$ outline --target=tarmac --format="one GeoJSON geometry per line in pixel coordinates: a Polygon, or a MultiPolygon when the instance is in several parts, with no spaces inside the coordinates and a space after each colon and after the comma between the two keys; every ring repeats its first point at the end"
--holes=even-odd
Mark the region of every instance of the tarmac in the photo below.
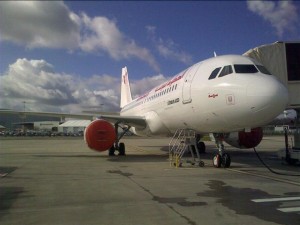
{"type": "MultiPolygon", "coordinates": [[[[273,225],[277,224],[294,225],[300,225],[300,177],[274,174],[262,165],[252,150],[240,150],[226,145],[227,151],[231,154],[232,162],[230,169],[214,168],[212,164],[212,158],[215,151],[215,145],[211,142],[206,142],[207,153],[200,156],[206,165],[202,167],[194,166],[184,162],[181,168],[177,168],[171,165],[168,159],[168,138],[149,138],[125,137],[124,142],[126,146],[126,156],[119,156],[109,157],[107,152],[100,153],[89,150],[82,139],[77,137],[38,137],[18,137],[12,138],[0,137],[0,225],[7,225],[84,225],[168,225],[191,225],[202,224],[223,225],[227,224],[234,225],[273,225]]],[[[260,145],[256,149],[264,162],[277,172],[287,174],[300,175],[300,167],[288,165],[276,156],[276,152],[284,147],[284,137],[265,137],[260,145]]]]}

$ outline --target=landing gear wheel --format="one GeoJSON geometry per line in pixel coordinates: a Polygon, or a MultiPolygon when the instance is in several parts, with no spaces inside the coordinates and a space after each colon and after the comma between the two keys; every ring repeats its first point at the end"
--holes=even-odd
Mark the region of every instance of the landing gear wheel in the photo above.
{"type": "Polygon", "coordinates": [[[204,167],[205,165],[203,161],[200,161],[199,163],[199,167],[204,167]]]}
{"type": "Polygon", "coordinates": [[[222,159],[220,154],[216,154],[213,159],[213,163],[214,167],[219,168],[220,168],[222,159]]]}
{"type": "Polygon", "coordinates": [[[206,153],[206,147],[204,142],[197,142],[197,147],[198,149],[200,154],[202,154],[206,153]]]}
{"type": "Polygon", "coordinates": [[[228,153],[224,153],[222,157],[221,163],[224,168],[229,168],[231,163],[231,159],[229,154],[228,153]]]}
{"type": "Polygon", "coordinates": [[[194,145],[190,145],[191,149],[191,152],[186,152],[188,153],[195,154],[193,155],[197,154],[196,151],[196,149],[194,145]]]}
{"type": "Polygon", "coordinates": [[[115,156],[115,149],[114,144],[109,150],[109,156],[115,156]]]}
{"type": "Polygon", "coordinates": [[[125,144],[124,143],[120,143],[119,146],[119,156],[125,156],[125,144]]]}

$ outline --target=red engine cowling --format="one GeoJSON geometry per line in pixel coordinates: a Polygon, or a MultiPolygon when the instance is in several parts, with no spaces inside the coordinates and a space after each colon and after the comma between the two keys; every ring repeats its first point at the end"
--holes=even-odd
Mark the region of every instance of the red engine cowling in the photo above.
{"type": "Polygon", "coordinates": [[[224,138],[224,141],[232,146],[236,147],[237,148],[253,148],[257,146],[261,141],[263,137],[263,133],[262,128],[258,127],[260,128],[255,128],[251,129],[251,132],[239,131],[241,132],[234,132],[230,133],[227,137],[224,138]]]}
{"type": "Polygon", "coordinates": [[[112,124],[104,120],[98,119],[100,120],[95,120],[85,128],[84,137],[86,143],[88,147],[96,151],[105,151],[112,147],[116,139],[116,135],[114,127],[112,124]]]}

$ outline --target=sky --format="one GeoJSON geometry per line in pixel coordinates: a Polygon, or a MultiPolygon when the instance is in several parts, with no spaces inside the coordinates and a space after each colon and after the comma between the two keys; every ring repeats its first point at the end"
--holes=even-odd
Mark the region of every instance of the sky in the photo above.
{"type": "Polygon", "coordinates": [[[17,110],[38,111],[78,113],[84,110],[119,111],[120,97],[120,80],[122,67],[127,66],[133,96],[136,97],[169,79],[193,64],[213,56],[215,51],[217,55],[234,54],[241,54],[255,47],[280,41],[300,41],[300,1],[294,1],[48,1],[0,1],[0,108],[7,108],[17,110]]]}

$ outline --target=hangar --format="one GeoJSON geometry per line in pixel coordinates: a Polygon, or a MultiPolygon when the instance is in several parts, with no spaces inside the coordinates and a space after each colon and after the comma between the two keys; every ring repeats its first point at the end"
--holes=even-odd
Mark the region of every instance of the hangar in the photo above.
{"type": "Polygon", "coordinates": [[[75,134],[81,132],[83,132],[87,126],[91,123],[91,120],[70,120],[58,126],[58,132],[65,133],[71,133],[75,134]]]}

